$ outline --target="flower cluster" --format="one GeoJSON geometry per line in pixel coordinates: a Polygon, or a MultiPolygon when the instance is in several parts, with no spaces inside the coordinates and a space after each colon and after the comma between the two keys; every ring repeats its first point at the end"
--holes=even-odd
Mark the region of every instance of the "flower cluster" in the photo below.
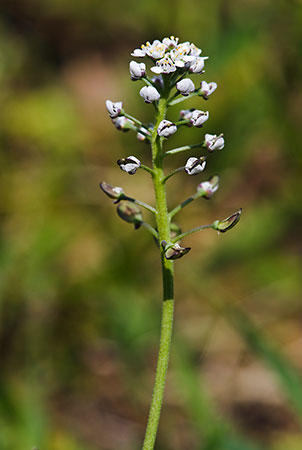
{"type": "MultiPolygon", "coordinates": [[[[208,58],[201,56],[202,50],[189,42],[180,43],[177,37],[171,36],[163,39],[145,43],[132,52],[131,56],[140,60],[145,57],[145,62],[131,60],[129,64],[130,77],[132,81],[142,81],[145,85],[139,89],[139,94],[146,104],[152,104],[155,108],[155,119],[153,123],[146,124],[125,112],[122,101],[113,102],[106,100],[106,108],[113,123],[117,129],[125,132],[131,130],[135,131],[138,140],[151,144],[153,167],[146,167],[137,157],[132,155],[117,161],[120,169],[133,176],[139,168],[145,170],[151,174],[156,185],[158,173],[162,173],[159,185],[163,186],[170,177],[180,172],[184,172],[192,177],[201,174],[206,168],[207,156],[190,156],[182,167],[176,169],[166,176],[163,175],[163,159],[167,156],[196,148],[204,149],[210,153],[223,149],[225,145],[223,134],[213,134],[207,133],[200,139],[199,143],[165,151],[163,147],[166,140],[175,134],[181,126],[193,127],[200,129],[207,125],[211,113],[203,108],[180,109],[179,120],[173,122],[167,118],[167,109],[196,95],[201,101],[208,100],[218,87],[215,81],[209,82],[202,80],[196,86],[190,77],[193,74],[203,74],[205,62],[208,58]],[[146,63],[148,59],[152,62],[150,69],[153,74],[149,77],[146,63]]],[[[167,237],[163,238],[156,229],[143,221],[139,204],[155,214],[159,214],[157,209],[144,203],[126,196],[122,188],[112,186],[104,182],[100,186],[107,196],[119,203],[117,212],[122,219],[134,224],[136,229],[143,225],[149,229],[156,239],[157,243],[161,242],[161,247],[166,259],[177,259],[189,252],[190,248],[180,246],[177,242],[183,237],[191,232],[181,233],[180,229],[174,234],[170,230],[170,242],[167,242],[167,237]]],[[[186,205],[198,198],[210,199],[219,188],[219,177],[215,175],[198,184],[195,194],[168,213],[171,218],[186,205]]],[[[217,220],[212,224],[194,229],[212,228],[223,233],[233,227],[240,218],[241,210],[224,220],[217,220]]],[[[162,189],[155,186],[155,190],[162,189]]]]}
{"type": "Polygon", "coordinates": [[[193,44],[187,41],[179,44],[179,39],[172,36],[169,38],[164,38],[162,41],[156,40],[152,43],[148,42],[142,45],[140,49],[136,49],[130,54],[133,56],[139,58],[149,57],[155,62],[155,66],[151,67],[151,71],[156,74],[168,74],[174,72],[178,69],[187,68],[191,73],[202,74],[205,62],[208,57],[201,57],[202,50],[198,48],[193,44]]]}

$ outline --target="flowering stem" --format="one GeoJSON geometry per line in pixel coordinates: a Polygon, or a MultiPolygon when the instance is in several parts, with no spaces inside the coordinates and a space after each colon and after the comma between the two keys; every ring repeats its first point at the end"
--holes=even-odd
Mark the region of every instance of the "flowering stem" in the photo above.
{"type": "Polygon", "coordinates": [[[141,206],[143,207],[154,214],[156,213],[156,212],[155,208],[151,206],[146,203],[136,199],[129,197],[125,195],[124,195],[122,199],[122,200],[126,200],[141,206]]]}
{"type": "Polygon", "coordinates": [[[184,170],[185,166],[181,166],[183,167],[180,167],[176,169],[166,176],[164,177],[163,182],[164,183],[171,177],[176,174],[184,170]]]}
{"type": "Polygon", "coordinates": [[[173,244],[179,241],[189,235],[201,230],[206,229],[213,228],[213,224],[206,224],[208,225],[203,225],[192,229],[185,232],[179,235],[170,241],[173,243],[173,244]]]}
{"type": "Polygon", "coordinates": [[[173,100],[169,102],[168,106],[172,106],[181,102],[182,102],[187,99],[191,98],[200,94],[200,88],[192,93],[186,96],[183,96],[179,98],[173,100]]]}
{"type": "Polygon", "coordinates": [[[169,215],[170,219],[182,209],[190,203],[199,197],[200,197],[200,195],[197,191],[196,193],[187,199],[177,206],[172,210],[170,211],[169,215]]]}
{"type": "Polygon", "coordinates": [[[199,143],[199,144],[190,145],[177,148],[170,150],[164,153],[163,157],[164,157],[178,153],[190,150],[196,148],[202,147],[203,145],[203,143],[199,143]]]}
{"type": "MultiPolygon", "coordinates": [[[[173,261],[165,259],[162,247],[161,250],[161,258],[163,285],[163,294],[162,315],[160,341],[158,358],[153,392],[148,421],[142,450],[153,450],[156,438],[162,405],[167,373],[172,333],[174,308],[173,289],[174,272],[173,261]]],[[[158,238],[159,242],[164,240],[170,242],[170,222],[168,214],[165,185],[163,182],[164,178],[162,159],[162,141],[157,134],[157,129],[160,122],[165,118],[167,105],[167,92],[165,92],[159,101],[154,130],[152,134],[152,156],[154,173],[153,177],[156,202],[156,220],[158,232],[158,238]]]]}

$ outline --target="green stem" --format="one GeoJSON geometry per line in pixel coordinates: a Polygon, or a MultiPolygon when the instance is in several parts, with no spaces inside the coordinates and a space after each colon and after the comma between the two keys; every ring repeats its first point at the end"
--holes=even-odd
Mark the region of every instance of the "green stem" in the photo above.
{"type": "Polygon", "coordinates": [[[153,175],[154,171],[150,168],[147,166],[142,164],[141,163],[140,168],[146,171],[152,175],[153,175]]]}
{"type": "Polygon", "coordinates": [[[145,222],[142,222],[141,225],[145,227],[156,239],[157,241],[158,239],[158,234],[156,230],[149,224],[145,222]]]}
{"type": "MultiPolygon", "coordinates": [[[[173,261],[165,259],[161,245],[161,257],[163,284],[163,294],[162,315],[160,341],[158,359],[153,392],[148,421],[142,450],[153,450],[157,433],[164,393],[167,373],[172,333],[174,309],[173,288],[174,270],[173,261]]],[[[164,175],[162,163],[162,140],[158,137],[157,132],[158,124],[166,117],[167,101],[167,91],[159,101],[154,130],[152,134],[152,157],[154,174],[153,175],[154,187],[156,202],[156,220],[158,232],[158,239],[160,243],[163,240],[170,242],[170,222],[168,214],[167,205],[165,184],[163,183],[164,175]]]]}
{"type": "Polygon", "coordinates": [[[137,126],[138,124],[138,127],[142,127],[143,125],[143,123],[134,117],[124,112],[123,115],[124,116],[129,119],[133,121],[137,126]]]}
{"type": "Polygon", "coordinates": [[[122,200],[126,200],[136,204],[143,207],[154,214],[155,214],[156,211],[154,207],[151,206],[146,203],[136,199],[129,197],[125,195],[122,198],[122,200]]]}
{"type": "Polygon", "coordinates": [[[198,231],[206,229],[213,228],[213,224],[206,224],[208,225],[203,225],[192,229],[185,232],[179,235],[175,238],[171,240],[171,244],[172,242],[173,244],[190,235],[198,231]]]}
{"type": "Polygon", "coordinates": [[[182,209],[190,203],[199,197],[200,197],[200,194],[198,192],[196,193],[187,199],[177,206],[172,210],[170,211],[169,215],[170,219],[182,209]]]}
{"type": "Polygon", "coordinates": [[[177,122],[174,122],[175,125],[179,127],[180,126],[186,125],[191,121],[187,119],[183,119],[185,120],[181,120],[177,122]]]}
{"type": "Polygon", "coordinates": [[[163,157],[164,157],[175,154],[186,151],[191,150],[195,148],[199,148],[203,146],[203,143],[198,143],[200,144],[189,145],[173,149],[169,150],[168,151],[164,153],[163,157]]]}
{"type": "Polygon", "coordinates": [[[183,167],[180,167],[171,172],[171,173],[164,177],[163,182],[164,183],[166,183],[167,180],[174,175],[184,170],[185,166],[181,166],[183,167]]]}
{"type": "Polygon", "coordinates": [[[186,100],[195,96],[200,95],[200,88],[192,93],[186,96],[183,96],[180,98],[175,99],[169,102],[169,106],[173,106],[174,105],[182,102],[186,100]]]}

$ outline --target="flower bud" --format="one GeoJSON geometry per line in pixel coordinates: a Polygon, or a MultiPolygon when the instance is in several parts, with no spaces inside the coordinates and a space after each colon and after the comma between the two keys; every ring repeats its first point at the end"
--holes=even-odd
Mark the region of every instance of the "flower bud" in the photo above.
{"type": "Polygon", "coordinates": [[[120,167],[121,169],[131,175],[135,174],[137,170],[141,165],[141,163],[139,159],[138,159],[134,156],[129,156],[129,157],[121,159],[118,160],[117,163],[120,167]]]}
{"type": "Polygon", "coordinates": [[[195,87],[194,84],[191,79],[187,78],[186,79],[180,80],[180,81],[176,83],[176,87],[179,92],[184,96],[188,96],[191,93],[195,91],[195,87]]]}
{"type": "Polygon", "coordinates": [[[142,213],[140,207],[135,204],[128,201],[127,201],[120,203],[117,208],[117,212],[120,218],[126,221],[127,222],[132,223],[134,224],[134,228],[137,229],[141,226],[142,222],[142,213]]]}
{"type": "Polygon", "coordinates": [[[145,57],[146,55],[146,53],[144,49],[135,49],[131,54],[131,56],[138,57],[138,58],[145,57]]]}
{"type": "Polygon", "coordinates": [[[161,89],[165,86],[164,85],[163,79],[161,74],[157,75],[156,75],[151,78],[151,80],[156,86],[157,87],[160,89],[161,89]]]}
{"type": "Polygon", "coordinates": [[[114,187],[107,183],[103,181],[99,185],[102,190],[109,198],[117,200],[113,203],[118,203],[124,196],[125,195],[124,190],[120,187],[114,187]]]}
{"type": "Polygon", "coordinates": [[[122,110],[122,107],[123,103],[121,102],[113,102],[109,100],[107,100],[106,103],[106,108],[111,118],[113,119],[117,117],[118,117],[122,110]]]}
{"type": "Polygon", "coordinates": [[[225,140],[224,142],[223,134],[218,135],[220,136],[215,135],[207,134],[205,135],[204,146],[211,152],[212,152],[216,150],[220,150],[224,148],[225,140]]]}
{"type": "Polygon", "coordinates": [[[202,157],[198,158],[194,157],[190,157],[187,161],[185,166],[185,170],[188,175],[196,175],[204,170],[206,165],[206,157],[202,157]]]}
{"type": "Polygon", "coordinates": [[[136,137],[137,137],[138,140],[143,142],[144,141],[146,140],[147,136],[151,136],[151,133],[146,128],[142,127],[141,127],[137,133],[136,137]]]}
{"type": "Polygon", "coordinates": [[[213,228],[223,233],[229,230],[235,226],[240,219],[242,210],[242,207],[240,210],[232,214],[232,215],[225,219],[221,221],[217,220],[213,223],[213,228]]]}
{"type": "Polygon", "coordinates": [[[191,123],[195,126],[199,128],[200,128],[204,125],[202,124],[207,121],[209,117],[209,113],[207,110],[206,112],[198,110],[194,110],[191,117],[191,123]]]}
{"type": "Polygon", "coordinates": [[[200,74],[204,72],[203,68],[204,68],[206,58],[207,59],[209,58],[207,57],[197,57],[195,60],[194,59],[190,65],[189,70],[192,73],[196,74],[200,74]]]}
{"type": "Polygon", "coordinates": [[[138,80],[144,76],[145,76],[146,70],[146,65],[143,63],[138,63],[134,61],[131,61],[129,65],[131,80],[134,81],[138,80]]]}
{"type": "Polygon", "coordinates": [[[160,95],[156,88],[152,86],[144,86],[140,91],[139,93],[146,103],[151,103],[157,100],[159,100],[160,96],[160,95]]]}
{"type": "Polygon", "coordinates": [[[183,256],[188,253],[191,249],[190,247],[182,247],[178,244],[168,244],[164,241],[161,243],[164,248],[165,258],[168,260],[173,260],[181,258],[183,256]]]}
{"type": "Polygon", "coordinates": [[[189,120],[191,122],[189,122],[185,125],[191,127],[192,125],[191,121],[193,110],[194,112],[194,108],[191,109],[183,110],[180,111],[180,121],[181,119],[185,120],[189,120]]]}
{"type": "Polygon", "coordinates": [[[208,83],[206,81],[202,81],[200,86],[201,92],[200,90],[200,95],[202,95],[204,99],[208,99],[209,96],[215,91],[217,87],[217,83],[216,82],[212,82],[208,83]]]}
{"type": "Polygon", "coordinates": [[[160,123],[157,130],[157,133],[159,136],[167,138],[174,134],[177,130],[177,126],[173,123],[170,121],[163,119],[160,123]]]}
{"type": "Polygon", "coordinates": [[[201,196],[206,199],[210,199],[217,190],[218,190],[219,186],[219,178],[217,175],[213,176],[207,181],[200,183],[197,187],[197,191],[200,195],[201,196]]]}
{"type": "Polygon", "coordinates": [[[126,132],[133,128],[134,124],[133,121],[132,121],[124,116],[120,116],[122,117],[118,117],[112,120],[116,128],[121,131],[126,132]]]}

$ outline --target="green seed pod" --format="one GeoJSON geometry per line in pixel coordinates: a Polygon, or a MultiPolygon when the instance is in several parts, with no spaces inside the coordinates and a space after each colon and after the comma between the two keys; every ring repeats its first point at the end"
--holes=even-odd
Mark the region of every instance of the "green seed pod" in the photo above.
{"type": "Polygon", "coordinates": [[[126,201],[118,205],[117,210],[119,217],[127,222],[135,224],[134,225],[135,229],[137,229],[141,226],[142,222],[142,213],[140,207],[135,204],[128,201],[126,201]]]}
{"type": "Polygon", "coordinates": [[[232,214],[232,215],[225,219],[221,221],[217,220],[213,223],[213,228],[223,233],[229,230],[235,226],[240,219],[242,210],[242,207],[240,210],[232,214]]]}

